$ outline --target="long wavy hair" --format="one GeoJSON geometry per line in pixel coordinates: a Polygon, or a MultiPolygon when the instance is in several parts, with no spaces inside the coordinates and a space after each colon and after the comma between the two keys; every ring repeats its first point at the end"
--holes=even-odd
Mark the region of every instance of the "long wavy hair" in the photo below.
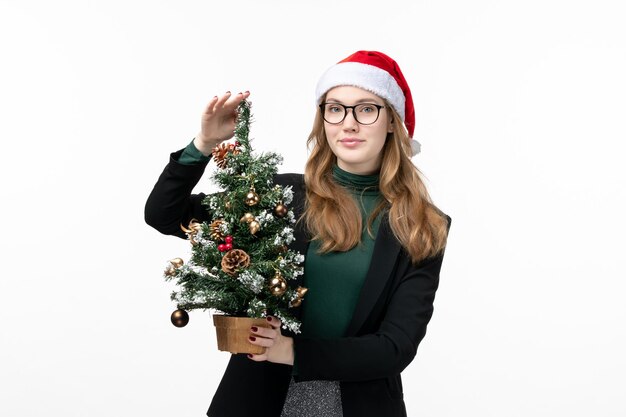
{"type": "MultiPolygon", "coordinates": [[[[379,175],[379,187],[382,199],[368,219],[367,226],[371,235],[371,226],[374,220],[382,211],[388,213],[391,230],[414,264],[439,253],[445,248],[447,237],[447,218],[432,202],[422,178],[422,174],[410,159],[411,152],[410,139],[399,116],[386,101],[385,107],[394,124],[393,132],[387,134],[379,175]]],[[[305,168],[304,176],[307,190],[307,202],[302,219],[311,233],[313,240],[320,242],[320,252],[347,251],[360,244],[363,227],[361,216],[353,216],[360,211],[355,200],[349,192],[333,180],[332,169],[337,162],[336,157],[328,144],[324,128],[324,122],[318,109],[312,130],[307,142],[310,152],[305,168]]]]}

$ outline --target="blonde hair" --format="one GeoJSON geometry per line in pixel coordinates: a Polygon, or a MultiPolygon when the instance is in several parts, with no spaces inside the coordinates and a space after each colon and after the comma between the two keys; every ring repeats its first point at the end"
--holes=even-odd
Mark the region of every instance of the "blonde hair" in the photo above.
{"type": "MultiPolygon", "coordinates": [[[[410,159],[411,152],[410,139],[397,113],[385,101],[385,107],[395,126],[392,132],[387,135],[379,175],[379,187],[382,199],[368,220],[368,231],[376,217],[382,211],[387,211],[389,215],[389,224],[394,235],[414,263],[440,253],[445,247],[447,239],[447,218],[433,203],[423,182],[421,173],[410,159]]],[[[302,219],[311,233],[313,240],[320,241],[320,253],[349,251],[360,243],[363,225],[360,217],[353,214],[360,212],[356,202],[350,193],[333,180],[332,170],[336,162],[336,157],[328,144],[320,111],[318,110],[307,144],[311,152],[306,164],[304,175],[307,192],[307,201],[302,219]]]]}

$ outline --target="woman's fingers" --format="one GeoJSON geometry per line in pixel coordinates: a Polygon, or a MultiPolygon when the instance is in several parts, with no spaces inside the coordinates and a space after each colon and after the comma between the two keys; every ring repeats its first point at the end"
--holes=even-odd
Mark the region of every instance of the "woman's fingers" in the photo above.
{"type": "Polygon", "coordinates": [[[251,327],[250,330],[249,342],[252,344],[264,347],[269,347],[273,346],[276,340],[280,335],[280,320],[272,317],[268,317],[268,321],[272,327],[270,328],[255,326],[251,327]]]}
{"type": "Polygon", "coordinates": [[[223,95],[219,97],[217,102],[215,108],[219,110],[220,108],[224,107],[224,105],[232,96],[231,92],[229,91],[223,95]]]}
{"type": "Polygon", "coordinates": [[[250,329],[251,331],[251,336],[256,336],[265,338],[276,339],[278,336],[279,332],[272,328],[259,327],[255,326],[250,329]]]}
{"type": "MultiPolygon", "coordinates": [[[[248,92],[244,93],[240,92],[241,93],[229,95],[225,101],[222,105],[224,110],[227,112],[232,112],[234,113],[236,109],[243,100],[247,98],[251,94],[248,92]]],[[[219,106],[221,102],[217,101],[217,106],[219,106]]]]}
{"type": "Polygon", "coordinates": [[[215,96],[210,100],[205,108],[204,115],[212,115],[213,113],[220,112],[220,110],[224,110],[227,112],[234,110],[239,104],[243,100],[248,98],[250,94],[249,90],[243,93],[233,94],[229,91],[224,94],[220,96],[215,96]]]}
{"type": "Polygon", "coordinates": [[[218,96],[216,95],[208,102],[205,108],[204,113],[206,115],[210,115],[214,112],[215,106],[218,100],[218,96]]]}
{"type": "Polygon", "coordinates": [[[265,338],[257,336],[249,336],[249,339],[250,343],[259,346],[266,347],[270,347],[274,345],[275,339],[273,338],[265,338]]]}
{"type": "Polygon", "coordinates": [[[207,105],[203,114],[205,116],[211,117],[217,113],[218,114],[224,109],[224,105],[231,96],[231,92],[227,92],[220,96],[215,96],[211,99],[207,105]]]}
{"type": "Polygon", "coordinates": [[[253,354],[249,354],[247,355],[249,359],[259,362],[268,360],[267,354],[263,353],[265,354],[256,354],[258,355],[253,354]]]}
{"type": "MultiPolygon", "coordinates": [[[[275,329],[262,327],[253,326],[250,330],[251,334],[248,339],[251,344],[264,347],[269,348],[273,346],[277,337],[279,333],[275,329]]],[[[261,354],[248,354],[248,358],[257,362],[266,361],[268,358],[266,349],[265,353],[261,354]]]]}
{"type": "Polygon", "coordinates": [[[277,318],[272,316],[268,316],[267,319],[268,323],[275,329],[280,329],[282,322],[277,318]]]}

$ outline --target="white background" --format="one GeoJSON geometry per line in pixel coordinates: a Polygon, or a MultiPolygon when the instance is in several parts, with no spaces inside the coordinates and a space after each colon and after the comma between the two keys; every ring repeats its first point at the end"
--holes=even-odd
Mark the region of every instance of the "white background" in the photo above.
{"type": "MultiPolygon", "coordinates": [[[[143,223],[143,204],[172,151],[185,147],[197,132],[199,115],[208,98],[225,91],[251,90],[255,120],[252,133],[256,150],[275,150],[286,156],[281,171],[301,171],[307,154],[305,144],[314,115],[314,87],[322,71],[358,49],[381,50],[397,60],[413,90],[422,153],[413,160],[424,173],[434,201],[454,219],[433,318],[416,358],[403,374],[409,416],[626,416],[626,315],[623,259],[626,203],[623,152],[626,139],[626,13],[620,1],[473,1],[451,0],[429,1],[259,1],[1,1],[0,8],[1,249],[0,416],[203,416],[229,356],[217,350],[209,312],[193,311],[189,325],[181,330],[169,324],[171,287],[161,277],[166,260],[191,253],[188,242],[160,234],[143,223]]],[[[204,178],[197,188],[207,190],[210,185],[204,178]]]]}

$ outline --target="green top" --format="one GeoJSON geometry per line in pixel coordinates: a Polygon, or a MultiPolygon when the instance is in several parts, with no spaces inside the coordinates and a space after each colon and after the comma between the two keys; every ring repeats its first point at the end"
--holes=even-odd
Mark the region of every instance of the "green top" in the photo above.
{"type": "MultiPolygon", "coordinates": [[[[302,335],[308,337],[336,338],[343,337],[351,319],[370,265],[376,236],[382,216],[378,215],[372,226],[373,239],[368,232],[367,223],[370,215],[376,207],[380,197],[378,186],[379,175],[356,175],[343,170],[336,166],[333,169],[333,177],[336,182],[350,191],[360,208],[363,224],[361,243],[349,251],[321,254],[317,253],[320,244],[316,241],[311,242],[305,258],[305,279],[304,286],[309,289],[302,304],[302,335]]],[[[185,149],[179,159],[179,163],[189,165],[204,162],[210,159],[197,150],[192,141],[185,149]]]]}
{"type": "Polygon", "coordinates": [[[206,156],[201,153],[194,145],[192,140],[184,150],[179,158],[178,163],[185,165],[194,165],[198,163],[210,161],[210,156],[206,156]]]}
{"type": "MultiPolygon", "coordinates": [[[[375,241],[368,232],[367,223],[369,216],[376,207],[380,196],[378,188],[379,175],[358,175],[347,172],[335,166],[333,170],[333,176],[336,182],[349,190],[359,205],[363,222],[363,230],[361,238],[361,244],[346,252],[317,253],[320,245],[317,241],[311,242],[305,260],[305,279],[304,286],[309,289],[303,303],[302,330],[303,337],[339,338],[343,336],[350,322],[369,268],[375,241]]],[[[372,226],[372,232],[375,237],[382,217],[378,216],[372,226]]]]}

